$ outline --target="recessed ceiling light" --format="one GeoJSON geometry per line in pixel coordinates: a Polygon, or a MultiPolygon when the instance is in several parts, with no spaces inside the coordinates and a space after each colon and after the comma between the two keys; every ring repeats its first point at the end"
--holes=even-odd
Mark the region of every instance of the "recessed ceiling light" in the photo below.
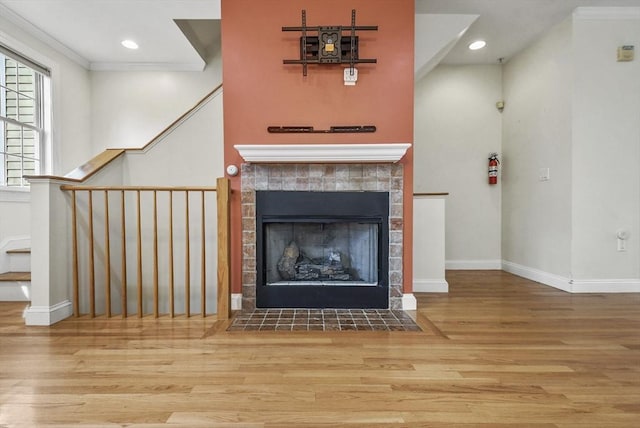
{"type": "Polygon", "coordinates": [[[122,46],[126,47],[126,48],[134,50],[139,48],[138,44],[135,41],[126,39],[128,40],[124,40],[121,42],[122,46]]]}
{"type": "Polygon", "coordinates": [[[478,50],[483,48],[486,46],[486,42],[483,40],[477,40],[479,41],[475,41],[468,46],[470,50],[478,50]]]}

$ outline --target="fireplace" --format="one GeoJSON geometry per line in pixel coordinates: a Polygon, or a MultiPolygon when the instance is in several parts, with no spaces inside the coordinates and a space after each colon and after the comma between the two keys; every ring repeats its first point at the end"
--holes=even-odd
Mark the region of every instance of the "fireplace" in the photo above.
{"type": "Polygon", "coordinates": [[[389,308],[388,278],[389,218],[389,192],[342,192],[256,191],[256,307],[261,308],[389,308]]]}
{"type": "Polygon", "coordinates": [[[241,168],[242,241],[242,308],[249,311],[258,307],[291,308],[313,307],[402,309],[403,263],[403,167],[396,163],[336,164],[289,163],[285,164],[256,164],[244,163],[241,168]],[[301,301],[295,300],[300,293],[309,295],[301,301]],[[293,204],[289,198],[302,198],[293,204]],[[285,251],[289,258],[287,265],[285,251]]]}

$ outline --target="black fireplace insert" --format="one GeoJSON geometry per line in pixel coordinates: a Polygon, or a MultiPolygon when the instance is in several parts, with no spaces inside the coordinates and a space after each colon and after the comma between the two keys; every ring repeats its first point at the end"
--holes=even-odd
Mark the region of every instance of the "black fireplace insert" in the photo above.
{"type": "Polygon", "coordinates": [[[257,266],[256,307],[261,308],[389,308],[388,268],[389,246],[389,192],[312,192],[290,191],[256,191],[256,258],[257,266]]]}

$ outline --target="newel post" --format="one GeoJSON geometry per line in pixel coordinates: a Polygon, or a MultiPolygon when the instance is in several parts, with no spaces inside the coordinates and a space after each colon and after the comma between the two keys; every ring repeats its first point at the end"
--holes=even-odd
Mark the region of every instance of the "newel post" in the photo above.
{"type": "Polygon", "coordinates": [[[71,316],[73,312],[71,292],[72,288],[70,250],[71,240],[69,231],[70,215],[69,199],[60,189],[61,185],[68,184],[65,180],[43,177],[28,177],[30,182],[31,204],[31,304],[25,312],[25,325],[51,325],[71,316]]]}
{"type": "Polygon", "coordinates": [[[218,237],[217,241],[218,251],[217,276],[218,280],[217,301],[217,316],[219,320],[228,320],[231,316],[230,264],[231,264],[230,244],[230,181],[226,178],[218,178],[216,186],[217,204],[217,227],[218,237]]]}

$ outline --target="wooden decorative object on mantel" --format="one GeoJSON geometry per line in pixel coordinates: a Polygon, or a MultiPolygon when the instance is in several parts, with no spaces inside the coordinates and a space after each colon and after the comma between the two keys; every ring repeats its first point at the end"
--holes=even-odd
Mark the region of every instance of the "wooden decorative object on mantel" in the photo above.
{"type": "Polygon", "coordinates": [[[268,126],[266,130],[270,133],[372,133],[376,131],[376,126],[370,125],[354,125],[352,126],[332,126],[328,129],[324,130],[317,130],[312,126],[268,126]]]}

